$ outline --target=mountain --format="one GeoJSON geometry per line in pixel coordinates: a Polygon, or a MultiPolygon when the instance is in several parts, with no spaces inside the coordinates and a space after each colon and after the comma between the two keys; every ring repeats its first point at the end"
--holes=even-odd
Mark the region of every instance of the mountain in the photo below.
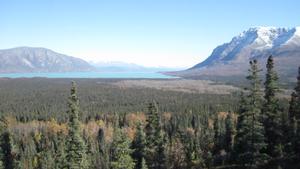
{"type": "Polygon", "coordinates": [[[90,64],[97,68],[97,70],[105,72],[123,72],[136,71],[140,71],[145,69],[145,67],[135,64],[131,63],[119,62],[115,61],[117,62],[90,62],[90,64]]]}
{"type": "Polygon", "coordinates": [[[43,48],[23,47],[18,47],[16,48],[0,50],[0,73],[17,73],[40,72],[75,72],[92,71],[96,69],[85,61],[81,59],[73,57],[58,53],[48,49],[43,48]]]}
{"type": "Polygon", "coordinates": [[[249,67],[249,60],[256,59],[261,63],[261,68],[265,69],[266,60],[269,55],[273,55],[277,70],[281,78],[290,80],[294,80],[296,76],[298,66],[300,66],[300,27],[291,28],[259,27],[255,27],[241,33],[229,42],[221,45],[215,48],[210,56],[204,61],[184,71],[173,72],[169,72],[165,74],[189,78],[201,78],[215,80],[221,80],[228,79],[226,80],[238,79],[245,76],[249,67]]]}
{"type": "Polygon", "coordinates": [[[98,71],[103,72],[157,72],[172,71],[183,70],[182,68],[178,68],[160,67],[147,67],[139,65],[132,63],[121,62],[115,61],[117,62],[90,62],[90,64],[94,66],[98,71]]]}

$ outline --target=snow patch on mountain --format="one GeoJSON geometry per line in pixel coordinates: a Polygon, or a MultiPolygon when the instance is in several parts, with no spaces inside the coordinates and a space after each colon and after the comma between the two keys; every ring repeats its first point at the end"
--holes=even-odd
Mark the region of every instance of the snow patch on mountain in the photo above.
{"type": "Polygon", "coordinates": [[[293,28],[293,34],[290,38],[290,39],[287,40],[284,45],[299,45],[300,47],[300,27],[297,27],[293,28]]]}
{"type": "Polygon", "coordinates": [[[261,26],[259,27],[253,27],[241,33],[237,36],[233,37],[231,41],[223,44],[215,48],[210,56],[204,61],[200,63],[189,69],[190,70],[197,68],[206,68],[215,66],[228,65],[232,63],[239,64],[243,64],[248,63],[249,59],[260,57],[285,51],[294,51],[299,49],[300,45],[300,27],[291,28],[287,28],[265,27],[261,26]]]}
{"type": "Polygon", "coordinates": [[[23,63],[31,68],[34,68],[33,64],[25,58],[22,58],[23,63]]]}

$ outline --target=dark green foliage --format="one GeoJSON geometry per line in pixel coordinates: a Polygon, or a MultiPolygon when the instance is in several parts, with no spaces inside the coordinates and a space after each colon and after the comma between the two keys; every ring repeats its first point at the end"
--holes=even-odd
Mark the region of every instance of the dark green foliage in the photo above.
{"type": "MultiPolygon", "coordinates": [[[[236,110],[237,105],[235,104],[239,97],[235,93],[223,94],[211,94],[191,93],[175,91],[168,91],[149,88],[139,88],[135,87],[121,88],[114,85],[123,81],[117,79],[113,80],[107,79],[76,79],[76,82],[80,87],[78,94],[81,100],[80,105],[81,114],[80,119],[83,123],[91,119],[98,118],[103,114],[110,114],[114,113],[119,114],[135,112],[147,112],[146,105],[153,99],[160,103],[160,111],[165,112],[182,113],[186,111],[192,110],[193,112],[212,113],[221,111],[236,110]]],[[[67,99],[69,92],[70,79],[58,79],[35,78],[31,79],[10,79],[0,80],[0,112],[5,116],[15,116],[19,121],[26,122],[34,120],[50,120],[53,118],[60,122],[66,122],[68,118],[67,109],[67,99]]]]}
{"type": "Polygon", "coordinates": [[[225,132],[226,130],[225,137],[225,148],[226,152],[232,152],[232,151],[234,147],[234,137],[236,134],[236,128],[234,119],[233,114],[230,110],[225,120],[225,132]]]}
{"type": "Polygon", "coordinates": [[[127,137],[124,132],[119,129],[116,129],[114,133],[114,136],[111,148],[111,158],[110,163],[111,169],[134,169],[135,165],[135,164],[131,156],[132,151],[130,148],[130,141],[127,137]]]}
{"type": "Polygon", "coordinates": [[[86,147],[81,135],[81,131],[79,117],[79,103],[76,90],[76,86],[75,82],[72,82],[71,95],[70,95],[68,104],[69,108],[68,113],[69,117],[68,130],[68,139],[66,145],[67,149],[66,153],[67,153],[66,157],[67,161],[67,168],[70,169],[83,169],[88,168],[86,153],[86,147]]]}
{"type": "Polygon", "coordinates": [[[266,160],[266,156],[263,152],[266,146],[264,135],[264,127],[262,121],[262,113],[261,115],[262,102],[260,89],[260,85],[259,72],[261,71],[258,67],[257,61],[255,60],[250,62],[249,76],[247,78],[250,82],[249,94],[247,95],[245,106],[243,106],[242,110],[239,115],[238,127],[236,139],[236,151],[239,162],[246,167],[255,168],[264,163],[264,160],[266,160]]]}
{"type": "Polygon", "coordinates": [[[3,165],[5,169],[14,169],[17,165],[17,152],[16,152],[14,144],[12,138],[11,133],[9,131],[5,131],[1,136],[1,148],[3,152],[3,165]]]}
{"type": "MultiPolygon", "coordinates": [[[[0,169],[4,169],[5,168],[4,161],[4,152],[2,148],[2,142],[1,142],[0,143],[0,169]]],[[[3,132],[4,132],[6,127],[4,123],[1,121],[0,122],[0,139],[2,136],[3,132]]],[[[1,141],[3,140],[1,138],[0,142],[1,141]]]]}
{"type": "Polygon", "coordinates": [[[53,158],[53,152],[52,152],[46,148],[45,149],[45,150],[38,155],[40,155],[38,161],[38,167],[36,168],[41,169],[53,169],[55,166],[55,162],[53,158]]]}
{"type": "Polygon", "coordinates": [[[282,157],[282,145],[282,135],[283,137],[282,128],[282,112],[280,111],[278,98],[276,96],[279,90],[278,83],[278,78],[277,74],[274,69],[274,63],[273,58],[271,55],[268,59],[266,67],[267,69],[265,85],[265,93],[264,97],[265,99],[265,103],[263,107],[263,112],[264,118],[263,120],[265,128],[265,134],[268,146],[267,147],[267,153],[271,156],[276,158],[281,157],[282,157]]]}
{"type": "Polygon", "coordinates": [[[55,159],[53,158],[54,154],[54,147],[53,143],[49,138],[46,132],[41,134],[41,138],[39,141],[37,149],[38,150],[37,155],[38,160],[37,164],[37,168],[40,169],[51,169],[55,168],[55,159]]]}
{"type": "Polygon", "coordinates": [[[65,148],[65,142],[64,138],[63,133],[59,132],[57,138],[56,145],[55,166],[54,168],[57,169],[66,169],[67,165],[65,148]]]}
{"type": "Polygon", "coordinates": [[[204,167],[204,161],[202,158],[202,152],[200,148],[200,146],[198,142],[196,133],[192,130],[187,130],[189,131],[182,131],[180,137],[183,145],[185,156],[185,162],[186,168],[191,169],[196,169],[200,167],[204,167]]]}
{"type": "Polygon", "coordinates": [[[135,162],[135,169],[139,169],[143,168],[144,165],[144,168],[146,164],[142,164],[145,163],[145,143],[146,145],[145,135],[143,131],[142,125],[139,123],[137,126],[137,130],[133,141],[131,146],[134,151],[133,150],[132,156],[135,162]]]}
{"type": "Polygon", "coordinates": [[[167,160],[166,153],[166,146],[165,141],[166,143],[166,138],[164,136],[162,132],[161,132],[160,136],[157,147],[155,159],[156,159],[156,164],[153,166],[157,166],[155,168],[160,169],[164,169],[168,168],[166,166],[166,158],[167,160]]]}
{"type": "Polygon", "coordinates": [[[290,124],[290,133],[291,149],[289,150],[296,152],[294,153],[298,154],[298,160],[300,160],[300,119],[300,66],[298,70],[297,84],[294,91],[291,96],[289,112],[290,124]]]}
{"type": "Polygon", "coordinates": [[[98,157],[97,157],[99,162],[98,162],[99,164],[97,166],[102,169],[109,169],[109,151],[107,143],[105,141],[104,134],[104,130],[100,128],[98,132],[98,134],[97,138],[99,150],[98,157]]]}
{"type": "Polygon", "coordinates": [[[218,117],[216,117],[214,121],[214,154],[218,154],[219,152],[223,147],[224,140],[222,139],[224,138],[222,134],[221,127],[221,123],[218,117]]]}
{"type": "Polygon", "coordinates": [[[3,118],[1,116],[0,127],[0,150],[1,164],[2,162],[1,166],[6,169],[13,169],[18,167],[18,158],[17,156],[18,154],[16,146],[11,132],[8,128],[7,121],[3,118]]]}
{"type": "Polygon", "coordinates": [[[146,161],[149,169],[164,169],[165,167],[166,160],[165,153],[165,141],[164,134],[162,131],[160,122],[160,118],[158,110],[158,104],[155,102],[153,102],[149,104],[148,108],[147,119],[147,123],[145,128],[146,138],[146,150],[145,148],[146,156],[146,161]]]}
{"type": "Polygon", "coordinates": [[[142,164],[140,169],[148,169],[146,162],[144,158],[142,158],[142,163],[140,164],[142,164]]]}

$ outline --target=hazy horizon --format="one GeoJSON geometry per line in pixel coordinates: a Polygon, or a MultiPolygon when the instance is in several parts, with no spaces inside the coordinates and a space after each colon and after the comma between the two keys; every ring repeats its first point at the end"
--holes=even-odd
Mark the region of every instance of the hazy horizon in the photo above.
{"type": "Polygon", "coordinates": [[[162,1],[103,1],[64,1],[54,0],[36,1],[32,0],[24,1],[0,1],[2,8],[0,12],[0,18],[2,22],[0,48],[3,49],[21,46],[40,47],[48,48],[57,52],[95,62],[119,62],[132,63],[149,67],[190,67],[206,59],[216,46],[230,41],[232,37],[251,27],[259,26],[292,27],[299,26],[300,22],[297,18],[300,14],[298,8],[299,2],[291,0],[281,2],[268,0],[264,1],[255,0],[250,2],[229,0],[219,1],[172,1],[168,0],[162,1]]]}

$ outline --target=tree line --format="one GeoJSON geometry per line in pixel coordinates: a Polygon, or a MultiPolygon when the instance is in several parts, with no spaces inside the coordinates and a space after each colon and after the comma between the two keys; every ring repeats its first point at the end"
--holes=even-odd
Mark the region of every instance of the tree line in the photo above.
{"type": "Polygon", "coordinates": [[[161,104],[154,100],[148,104],[147,112],[124,114],[104,114],[96,118],[85,121],[80,121],[80,114],[79,101],[75,82],[72,83],[68,104],[67,117],[66,122],[58,122],[54,119],[49,120],[25,122],[9,117],[2,116],[1,122],[0,153],[0,168],[9,169],[21,168],[26,169],[88,169],[92,168],[99,169],[215,169],[253,168],[290,169],[300,168],[300,66],[295,89],[291,95],[288,112],[283,108],[278,97],[280,90],[277,73],[274,68],[273,56],[269,56],[266,67],[267,71],[263,91],[261,87],[262,83],[260,74],[261,70],[256,60],[250,61],[250,66],[247,78],[249,84],[240,95],[239,107],[237,111],[217,112],[213,114],[205,112],[197,112],[191,111],[179,113],[162,112],[160,108],[161,104]]]}

